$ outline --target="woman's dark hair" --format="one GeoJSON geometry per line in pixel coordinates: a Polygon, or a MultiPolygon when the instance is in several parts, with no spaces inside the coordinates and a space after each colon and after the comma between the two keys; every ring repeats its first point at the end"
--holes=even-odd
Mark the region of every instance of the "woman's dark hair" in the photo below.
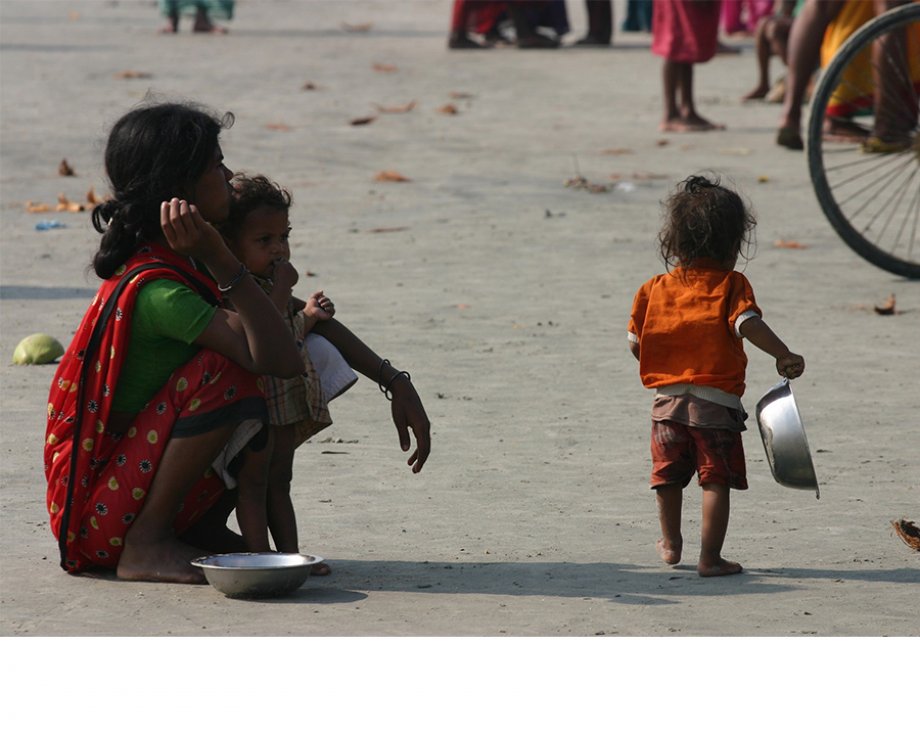
{"type": "Polygon", "coordinates": [[[740,255],[748,259],[756,222],[755,218],[738,194],[720,184],[718,177],[711,179],[696,174],[683,181],[665,203],[665,222],[658,236],[661,257],[668,267],[687,266],[702,258],[723,262],[740,255]]]}
{"type": "Polygon", "coordinates": [[[225,221],[219,225],[219,230],[226,240],[232,244],[238,237],[247,216],[256,209],[262,206],[281,211],[289,211],[292,202],[292,198],[289,192],[263,175],[249,176],[241,175],[234,178],[231,183],[233,190],[229,215],[225,221]]]}
{"type": "Polygon", "coordinates": [[[134,252],[139,243],[160,236],[160,203],[176,196],[190,197],[195,183],[212,163],[220,131],[233,125],[233,114],[227,113],[221,117],[197,105],[186,103],[156,103],[136,108],[121,117],[110,130],[105,152],[105,166],[112,190],[111,198],[93,208],[92,219],[95,229],[102,234],[100,246],[92,261],[92,267],[100,278],[109,278],[134,252]]]}

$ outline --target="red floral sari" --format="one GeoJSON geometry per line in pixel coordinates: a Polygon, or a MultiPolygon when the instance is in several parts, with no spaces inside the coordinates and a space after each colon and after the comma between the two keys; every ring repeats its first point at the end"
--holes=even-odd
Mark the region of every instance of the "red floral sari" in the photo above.
{"type": "MultiPolygon", "coordinates": [[[[124,435],[107,431],[113,398],[126,354],[134,303],[143,284],[162,278],[178,281],[199,292],[209,302],[217,305],[219,294],[213,281],[195,270],[188,261],[161,245],[145,245],[99,288],[56,372],[49,395],[47,432],[44,453],[48,507],[52,531],[59,542],[62,568],[73,573],[93,566],[116,567],[127,530],[142,507],[168,441],[173,437],[194,436],[226,424],[248,418],[265,419],[265,407],[260,378],[247,372],[225,357],[205,349],[177,369],[132,421],[124,435]]],[[[224,493],[224,483],[210,469],[194,485],[183,502],[174,524],[177,534],[187,529],[224,493]]]]}

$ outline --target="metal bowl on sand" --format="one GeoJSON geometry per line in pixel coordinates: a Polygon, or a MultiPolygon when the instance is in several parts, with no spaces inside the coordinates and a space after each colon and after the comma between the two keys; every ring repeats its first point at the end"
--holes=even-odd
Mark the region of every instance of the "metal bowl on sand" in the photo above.
{"type": "Polygon", "coordinates": [[[772,474],[777,482],[788,487],[815,491],[816,498],[820,498],[819,488],[802,420],[788,380],[783,379],[763,395],[756,405],[756,418],[772,474]]]}
{"type": "Polygon", "coordinates": [[[202,569],[208,582],[219,591],[232,598],[265,598],[286,595],[301,587],[309,576],[313,565],[324,560],[320,556],[291,553],[268,552],[264,553],[235,553],[211,555],[194,559],[191,564],[202,569]]]}

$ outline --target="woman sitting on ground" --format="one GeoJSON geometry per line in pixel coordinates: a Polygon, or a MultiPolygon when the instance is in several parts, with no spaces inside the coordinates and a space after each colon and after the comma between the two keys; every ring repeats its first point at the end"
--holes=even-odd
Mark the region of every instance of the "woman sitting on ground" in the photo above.
{"type": "MultiPolygon", "coordinates": [[[[204,551],[221,552],[240,550],[242,539],[224,526],[234,499],[211,464],[228,444],[256,447],[265,440],[266,405],[258,376],[294,377],[304,370],[303,361],[282,317],[210,223],[225,220],[230,208],[232,172],[224,165],[218,135],[233,117],[220,118],[193,106],[167,103],[143,106],[125,114],[111,129],[105,153],[106,171],[112,186],[112,197],[93,211],[93,223],[103,236],[92,264],[102,283],[56,372],[49,397],[45,457],[47,505],[65,571],[77,573],[95,567],[114,568],[121,579],[203,583],[202,573],[189,562],[204,551]],[[235,313],[218,307],[222,295],[232,297],[235,313]]],[[[392,413],[403,450],[409,450],[409,427],[419,443],[409,462],[417,473],[430,452],[429,423],[420,399],[408,380],[394,382],[392,413]]],[[[352,360],[367,372],[373,353],[355,337],[352,360]]],[[[381,365],[376,380],[391,383],[399,370],[381,365]]]]}

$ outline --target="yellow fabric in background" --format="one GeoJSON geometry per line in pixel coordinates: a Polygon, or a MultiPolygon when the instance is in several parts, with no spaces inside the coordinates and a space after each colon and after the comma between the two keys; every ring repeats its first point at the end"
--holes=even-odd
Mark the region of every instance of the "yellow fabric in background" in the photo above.
{"type": "MultiPolygon", "coordinates": [[[[838,117],[848,117],[858,112],[872,110],[874,84],[872,79],[871,48],[866,48],[853,59],[844,71],[841,82],[828,103],[827,115],[838,117]]],[[[863,25],[875,17],[875,4],[869,0],[848,0],[836,18],[826,29],[821,48],[821,68],[826,68],[843,43],[863,25]]],[[[908,29],[907,50],[910,77],[916,89],[920,90],[920,25],[914,24],[908,29]]]]}

